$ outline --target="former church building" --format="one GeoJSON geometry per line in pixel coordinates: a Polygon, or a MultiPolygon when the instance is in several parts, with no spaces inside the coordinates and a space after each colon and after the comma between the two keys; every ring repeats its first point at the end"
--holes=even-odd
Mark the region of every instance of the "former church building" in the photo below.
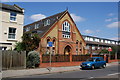
{"type": "Polygon", "coordinates": [[[41,39],[40,42],[40,47],[38,47],[42,50],[40,50],[42,54],[47,54],[49,53],[51,48],[48,46],[48,42],[53,42],[52,53],[54,55],[60,54],[69,55],[78,55],[85,54],[87,53],[85,48],[86,46],[85,40],[83,38],[75,23],[69,13],[68,10],[66,10],[62,12],[51,16],[46,18],[24,26],[24,32],[27,32],[38,33],[41,39]]]}

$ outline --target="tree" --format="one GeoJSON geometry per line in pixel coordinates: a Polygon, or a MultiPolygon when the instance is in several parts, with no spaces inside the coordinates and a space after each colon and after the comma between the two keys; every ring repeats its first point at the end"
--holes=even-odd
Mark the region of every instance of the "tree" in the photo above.
{"type": "Polygon", "coordinates": [[[100,52],[100,54],[108,54],[109,53],[108,50],[104,49],[103,48],[100,52]]]}
{"type": "Polygon", "coordinates": [[[114,46],[110,47],[112,48],[111,54],[116,54],[118,51],[118,46],[114,46]]]}
{"type": "Polygon", "coordinates": [[[22,42],[18,42],[16,45],[16,50],[18,51],[22,51],[23,50],[28,51],[26,52],[32,51],[38,48],[39,46],[40,39],[39,35],[35,33],[29,33],[31,32],[27,33],[24,33],[22,37],[22,42]]]}

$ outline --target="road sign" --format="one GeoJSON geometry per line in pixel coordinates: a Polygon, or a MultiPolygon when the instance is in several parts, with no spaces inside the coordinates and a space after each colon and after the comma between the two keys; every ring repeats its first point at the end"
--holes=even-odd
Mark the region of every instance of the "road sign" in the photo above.
{"type": "Polygon", "coordinates": [[[53,47],[53,42],[48,42],[48,46],[50,47],[53,47]]]}
{"type": "Polygon", "coordinates": [[[111,52],[112,50],[111,46],[110,48],[109,46],[108,51],[111,52]]]}

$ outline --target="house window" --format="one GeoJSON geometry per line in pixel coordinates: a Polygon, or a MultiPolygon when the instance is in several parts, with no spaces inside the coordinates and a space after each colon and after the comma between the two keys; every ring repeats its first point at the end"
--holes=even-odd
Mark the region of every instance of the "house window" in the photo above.
{"type": "Polygon", "coordinates": [[[100,41],[103,43],[103,40],[100,41]]]}
{"type": "Polygon", "coordinates": [[[15,39],[16,33],[16,28],[11,28],[10,26],[9,30],[8,39],[15,39]]]}
{"type": "Polygon", "coordinates": [[[44,26],[50,25],[50,19],[46,19],[48,20],[44,21],[44,26]]]}
{"type": "Polygon", "coordinates": [[[35,29],[39,28],[39,24],[35,24],[35,29]]]}
{"type": "Polygon", "coordinates": [[[12,21],[16,21],[16,15],[18,15],[14,12],[11,12],[10,15],[10,20],[12,21]]]}
{"type": "Polygon", "coordinates": [[[29,31],[30,31],[30,27],[26,27],[26,32],[29,31]]]}

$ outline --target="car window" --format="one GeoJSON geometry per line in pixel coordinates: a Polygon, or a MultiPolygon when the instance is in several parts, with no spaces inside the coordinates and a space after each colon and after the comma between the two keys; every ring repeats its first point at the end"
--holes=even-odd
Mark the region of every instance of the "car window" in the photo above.
{"type": "Polygon", "coordinates": [[[90,58],[88,59],[86,60],[88,61],[94,61],[94,58],[90,58]]]}
{"type": "Polygon", "coordinates": [[[98,57],[96,60],[97,61],[101,61],[98,57]]]}

